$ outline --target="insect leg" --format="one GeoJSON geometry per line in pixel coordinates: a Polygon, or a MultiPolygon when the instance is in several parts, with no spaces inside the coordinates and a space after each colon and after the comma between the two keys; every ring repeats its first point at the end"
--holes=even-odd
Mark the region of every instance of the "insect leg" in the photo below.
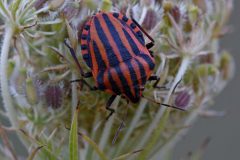
{"type": "Polygon", "coordinates": [[[166,89],[166,87],[164,86],[157,86],[159,81],[160,81],[160,77],[155,75],[153,75],[149,77],[148,81],[155,81],[153,85],[153,88],[162,89],[166,89]]]}
{"type": "Polygon", "coordinates": [[[64,44],[66,45],[70,52],[75,62],[79,69],[80,73],[82,76],[82,77],[87,78],[92,76],[93,75],[89,72],[85,73],[84,72],[76,56],[75,52],[72,47],[68,44],[66,40],[64,40],[64,44]]]}
{"type": "Polygon", "coordinates": [[[91,85],[87,83],[88,82],[83,79],[77,79],[75,80],[71,80],[70,83],[79,82],[81,82],[85,85],[91,90],[94,91],[92,90],[97,90],[99,89],[95,86],[91,86],[91,85]]]}
{"type": "Polygon", "coordinates": [[[154,43],[152,42],[150,42],[146,44],[146,48],[149,49],[153,47],[154,45],[154,43]]]}
{"type": "Polygon", "coordinates": [[[106,106],[106,110],[110,111],[110,112],[106,119],[107,120],[112,116],[115,111],[112,107],[111,109],[111,106],[113,102],[117,96],[116,95],[112,95],[108,100],[106,106]]]}

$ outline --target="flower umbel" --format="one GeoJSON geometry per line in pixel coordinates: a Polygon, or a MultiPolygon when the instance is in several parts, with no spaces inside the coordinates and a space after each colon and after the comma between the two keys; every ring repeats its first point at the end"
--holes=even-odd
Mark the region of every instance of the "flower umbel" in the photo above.
{"type": "MultiPolygon", "coordinates": [[[[229,52],[221,50],[219,43],[220,37],[224,36],[230,30],[226,24],[232,9],[232,0],[205,1],[195,0],[191,1],[165,0],[121,0],[91,0],[79,1],[75,0],[65,1],[28,0],[22,1],[18,0],[8,1],[0,1],[0,12],[3,32],[1,45],[0,78],[1,97],[3,102],[3,108],[0,115],[11,123],[8,127],[2,121],[0,127],[0,136],[5,143],[0,147],[0,155],[5,159],[15,159],[24,155],[13,151],[18,146],[11,146],[5,133],[15,131],[26,150],[27,155],[24,159],[79,159],[83,160],[110,159],[118,160],[123,159],[153,160],[164,159],[175,145],[188,130],[199,115],[210,116],[222,116],[223,114],[208,109],[208,106],[214,97],[222,90],[233,75],[234,67],[232,58],[229,52]],[[156,89],[152,87],[154,82],[147,82],[143,93],[146,98],[142,98],[138,104],[131,104],[119,96],[114,101],[111,107],[117,112],[106,122],[105,118],[109,114],[105,107],[109,94],[99,91],[92,91],[83,83],[79,69],[64,42],[66,38],[75,52],[79,63],[86,72],[91,71],[83,61],[78,37],[81,35],[83,25],[87,19],[99,10],[106,12],[120,12],[135,19],[156,42],[152,49],[156,63],[154,74],[161,77],[156,89]],[[167,104],[187,111],[182,111],[164,106],[158,103],[167,104]],[[71,128],[70,134],[67,128],[71,128]]],[[[94,79],[85,79],[90,86],[95,86],[94,79]]]]}

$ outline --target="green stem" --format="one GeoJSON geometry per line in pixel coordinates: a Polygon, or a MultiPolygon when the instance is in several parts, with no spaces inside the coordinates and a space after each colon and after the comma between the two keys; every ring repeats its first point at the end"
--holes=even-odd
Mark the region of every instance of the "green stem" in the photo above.
{"type": "Polygon", "coordinates": [[[139,156],[139,160],[146,160],[149,154],[152,150],[152,149],[157,142],[158,139],[160,135],[164,129],[170,113],[170,109],[169,109],[165,111],[160,121],[158,126],[157,127],[153,132],[153,133],[144,149],[140,154],[139,156]]]}
{"type": "MultiPolygon", "coordinates": [[[[104,128],[102,133],[101,136],[100,140],[99,145],[100,150],[104,150],[108,141],[109,141],[109,138],[111,131],[112,128],[114,123],[113,124],[116,114],[115,114],[106,122],[105,123],[104,128]]],[[[116,109],[120,101],[120,97],[118,96],[114,101],[112,104],[111,108],[116,109]]],[[[94,155],[93,158],[94,160],[98,160],[99,158],[94,155]]]]}
{"type": "Polygon", "coordinates": [[[97,153],[101,160],[110,160],[108,158],[104,153],[93,140],[91,140],[88,136],[81,134],[83,135],[81,135],[84,140],[88,142],[90,146],[92,146],[97,153]]]}
{"type": "Polygon", "coordinates": [[[13,34],[13,30],[11,26],[6,26],[5,34],[4,37],[1,51],[0,68],[0,80],[1,92],[3,100],[3,104],[7,114],[12,126],[15,128],[18,128],[19,126],[16,111],[13,105],[11,97],[9,90],[9,87],[7,75],[8,57],[9,53],[10,45],[13,34]]]}
{"type": "Polygon", "coordinates": [[[3,1],[1,0],[0,3],[0,8],[5,15],[1,15],[5,18],[10,18],[11,16],[9,15],[11,15],[8,10],[7,8],[6,10],[6,6],[5,6],[3,1]]]}
{"type": "Polygon", "coordinates": [[[127,129],[126,134],[125,134],[123,139],[121,141],[119,146],[114,154],[114,155],[118,155],[121,151],[122,149],[126,144],[129,138],[136,127],[138,122],[139,122],[139,118],[140,119],[145,108],[147,103],[147,100],[146,99],[142,99],[136,112],[134,115],[134,116],[128,128],[127,129]]]}
{"type": "MultiPolygon", "coordinates": [[[[72,85],[72,89],[71,87],[72,91],[72,97],[71,102],[72,110],[72,114],[73,116],[76,109],[78,102],[77,88],[77,84],[75,83],[70,84],[72,85]]],[[[73,71],[72,75],[72,79],[77,79],[77,77],[75,73],[73,71]]]]}

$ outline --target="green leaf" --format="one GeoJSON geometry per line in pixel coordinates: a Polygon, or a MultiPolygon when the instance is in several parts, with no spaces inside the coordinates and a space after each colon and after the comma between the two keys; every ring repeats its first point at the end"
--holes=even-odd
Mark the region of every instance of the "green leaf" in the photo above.
{"type": "Polygon", "coordinates": [[[32,153],[28,156],[27,160],[34,160],[34,158],[39,150],[43,147],[45,146],[41,146],[36,148],[32,151],[32,153]]]}
{"type": "Polygon", "coordinates": [[[109,160],[106,155],[102,152],[96,143],[87,136],[83,134],[79,133],[83,139],[89,143],[97,153],[101,159],[102,160],[109,160]]]}
{"type": "Polygon", "coordinates": [[[172,109],[168,108],[167,109],[164,113],[162,118],[160,120],[157,127],[153,132],[151,137],[150,138],[148,142],[144,147],[144,150],[139,154],[138,159],[139,160],[146,160],[150,153],[151,153],[152,149],[157,142],[159,137],[160,137],[161,134],[164,129],[169,116],[169,114],[171,110],[172,109]]]}
{"type": "Polygon", "coordinates": [[[15,17],[17,11],[21,2],[21,0],[16,0],[12,2],[10,8],[12,12],[12,15],[15,17]]]}
{"type": "Polygon", "coordinates": [[[78,160],[79,157],[78,152],[78,115],[79,109],[77,106],[76,112],[75,110],[73,118],[70,131],[69,144],[69,148],[70,158],[68,159],[73,160],[78,160]]]}
{"type": "Polygon", "coordinates": [[[129,158],[135,154],[136,154],[142,151],[143,150],[139,150],[135,151],[121,155],[113,159],[114,160],[127,160],[125,159],[129,158]]]}

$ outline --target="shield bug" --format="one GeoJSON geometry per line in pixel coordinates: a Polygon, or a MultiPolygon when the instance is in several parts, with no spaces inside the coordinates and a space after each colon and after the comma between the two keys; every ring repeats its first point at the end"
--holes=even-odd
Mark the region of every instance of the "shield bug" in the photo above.
{"type": "Polygon", "coordinates": [[[121,13],[111,12],[108,13],[100,11],[91,17],[84,25],[79,39],[81,46],[81,53],[83,58],[87,65],[91,70],[92,72],[84,73],[71,47],[67,44],[66,44],[70,50],[72,55],[78,66],[83,77],[93,77],[97,86],[92,87],[84,80],[80,80],[92,89],[98,89],[112,94],[106,105],[106,109],[110,111],[109,117],[113,114],[114,110],[110,107],[116,96],[121,95],[128,100],[134,103],[138,103],[142,96],[142,92],[147,81],[156,80],[153,87],[156,87],[160,77],[152,76],[155,63],[152,53],[149,49],[154,46],[154,41],[141,27],[134,19],[130,19],[121,13]],[[152,41],[146,44],[143,35],[144,34],[152,41]]]}

